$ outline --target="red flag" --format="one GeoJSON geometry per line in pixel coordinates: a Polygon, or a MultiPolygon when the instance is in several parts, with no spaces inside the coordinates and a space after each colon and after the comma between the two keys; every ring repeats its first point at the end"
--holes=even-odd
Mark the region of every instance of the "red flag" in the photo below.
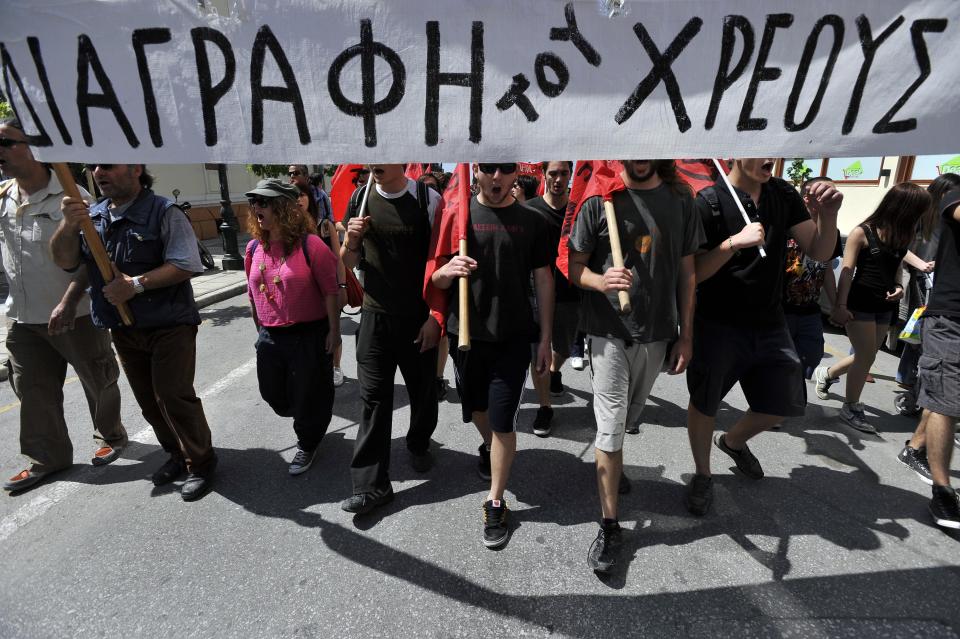
{"type": "Polygon", "coordinates": [[[562,228],[556,264],[565,277],[569,277],[569,254],[568,239],[583,203],[591,197],[598,195],[609,200],[616,191],[625,189],[621,176],[622,164],[615,160],[577,161],[573,183],[562,228]]]}
{"type": "Polygon", "coordinates": [[[346,213],[350,198],[356,189],[357,175],[364,169],[364,165],[356,164],[340,164],[337,169],[331,181],[330,197],[332,205],[334,220],[338,222],[342,221],[346,213]]]}
{"type": "Polygon", "coordinates": [[[719,176],[715,167],[711,159],[677,159],[675,163],[677,170],[677,175],[690,186],[695,194],[708,186],[712,186],[719,176]]]}
{"type": "Polygon", "coordinates": [[[429,170],[429,164],[417,163],[411,163],[406,165],[405,174],[409,179],[417,180],[429,170]]]}
{"type": "Polygon", "coordinates": [[[435,215],[428,259],[425,271],[424,290],[424,297],[428,304],[432,316],[437,320],[441,327],[445,327],[445,323],[449,301],[448,292],[438,289],[431,284],[432,275],[448,257],[459,253],[459,241],[466,238],[469,224],[469,209],[471,198],[470,184],[471,186],[470,164],[458,164],[447,185],[443,195],[442,206],[435,215]]]}

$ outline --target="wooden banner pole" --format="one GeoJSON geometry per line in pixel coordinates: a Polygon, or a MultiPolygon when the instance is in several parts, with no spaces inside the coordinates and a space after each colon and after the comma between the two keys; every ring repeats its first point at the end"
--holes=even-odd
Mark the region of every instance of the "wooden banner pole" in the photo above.
{"type": "MultiPolygon", "coordinates": [[[[111,282],[114,278],[112,265],[104,246],[92,222],[88,216],[81,224],[82,232],[99,271],[105,283],[111,282]]],[[[83,199],[72,174],[66,163],[53,163],[52,167],[65,193],[69,197],[77,199],[83,199]]],[[[116,306],[124,326],[133,326],[133,317],[126,303],[122,303],[116,306]]]]}

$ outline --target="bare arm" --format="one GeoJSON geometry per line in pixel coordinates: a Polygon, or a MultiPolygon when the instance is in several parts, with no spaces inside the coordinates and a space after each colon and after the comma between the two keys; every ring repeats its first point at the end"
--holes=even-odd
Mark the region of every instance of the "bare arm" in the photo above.
{"type": "Polygon", "coordinates": [[[693,323],[695,304],[696,280],[695,259],[693,255],[681,257],[680,272],[677,288],[677,299],[679,315],[679,338],[669,355],[670,359],[669,374],[679,374],[685,371],[693,354],[693,323]]]}
{"type": "Polygon", "coordinates": [[[540,332],[540,341],[538,346],[536,366],[537,372],[542,374],[548,370],[551,363],[552,353],[552,329],[554,310],[554,278],[550,265],[537,268],[533,271],[534,281],[539,312],[540,332]]]}
{"type": "Polygon", "coordinates": [[[757,221],[746,226],[737,234],[729,237],[712,249],[696,255],[694,259],[696,283],[700,283],[712,277],[735,255],[741,250],[761,245],[765,240],[765,234],[762,224],[757,221]]]}
{"type": "Polygon", "coordinates": [[[844,196],[829,182],[817,182],[811,186],[806,196],[808,201],[819,208],[818,223],[807,220],[790,228],[790,232],[803,252],[818,261],[828,261],[831,257],[836,244],[837,228],[837,216],[844,196]]]}
{"type": "MultiPolygon", "coordinates": [[[[189,271],[183,270],[169,263],[165,263],[139,276],[141,285],[147,290],[169,287],[190,279],[193,274],[189,271]]],[[[134,297],[136,293],[133,283],[133,277],[123,273],[114,265],[115,278],[103,288],[104,297],[111,303],[115,305],[125,302],[134,297]]]]}
{"type": "Polygon", "coordinates": [[[65,270],[74,270],[81,262],[81,250],[80,225],[82,220],[89,217],[89,210],[86,203],[81,200],[70,198],[62,198],[61,209],[64,215],[63,219],[51,239],[50,246],[52,256],[55,264],[65,270]]]}
{"type": "Polygon", "coordinates": [[[52,311],[48,323],[48,334],[53,335],[61,334],[73,329],[78,305],[84,294],[87,286],[87,277],[86,270],[81,268],[76,273],[69,284],[60,302],[52,311]]]}
{"type": "Polygon", "coordinates": [[[866,243],[866,239],[863,230],[857,226],[849,235],[845,246],[841,273],[839,280],[835,306],[831,315],[831,319],[838,324],[844,325],[853,318],[847,307],[847,299],[850,289],[854,270],[859,252],[866,243]]]}
{"type": "Polygon", "coordinates": [[[344,240],[340,248],[339,254],[344,266],[351,269],[355,268],[359,264],[360,258],[360,252],[364,236],[369,224],[369,217],[354,217],[349,220],[344,240]]]}
{"type": "Polygon", "coordinates": [[[569,253],[569,281],[578,287],[588,290],[592,290],[603,293],[610,291],[629,290],[633,278],[631,269],[611,267],[601,275],[592,271],[588,265],[591,254],[578,252],[571,249],[569,253]]]}

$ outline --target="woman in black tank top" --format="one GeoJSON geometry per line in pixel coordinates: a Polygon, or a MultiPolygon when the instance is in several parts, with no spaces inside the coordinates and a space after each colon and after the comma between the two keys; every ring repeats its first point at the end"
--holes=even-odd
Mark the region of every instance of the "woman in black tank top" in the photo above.
{"type": "Polygon", "coordinates": [[[890,320],[903,294],[898,275],[901,262],[923,219],[931,214],[931,198],[925,190],[915,184],[903,183],[895,186],[888,192],[872,215],[851,231],[845,246],[842,269],[838,284],[837,304],[832,313],[832,321],[845,326],[854,353],[830,367],[820,367],[815,373],[818,395],[826,397],[826,389],[842,375],[847,373],[846,398],[841,411],[841,418],[852,427],[863,432],[877,433],[866,420],[860,398],[861,392],[880,345],[886,336],[890,320]]]}

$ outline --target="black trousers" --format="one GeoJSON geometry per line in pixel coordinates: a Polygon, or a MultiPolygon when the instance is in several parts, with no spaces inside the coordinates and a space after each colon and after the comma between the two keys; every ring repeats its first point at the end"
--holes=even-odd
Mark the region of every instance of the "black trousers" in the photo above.
{"type": "Polygon", "coordinates": [[[420,346],[414,342],[426,318],[398,316],[363,310],[358,335],[357,355],[358,375],[361,388],[362,413],[351,466],[354,493],[371,492],[388,486],[395,372],[399,367],[410,401],[411,422],[406,438],[407,449],[415,453],[422,453],[429,448],[431,437],[437,426],[438,406],[436,382],[437,348],[420,353],[420,346]]]}
{"type": "Polygon", "coordinates": [[[261,396],[280,417],[293,417],[299,447],[310,452],[319,445],[331,422],[334,396],[332,355],[325,352],[325,341],[330,326],[325,320],[279,328],[261,327],[256,345],[257,357],[257,374],[261,396]]]}

